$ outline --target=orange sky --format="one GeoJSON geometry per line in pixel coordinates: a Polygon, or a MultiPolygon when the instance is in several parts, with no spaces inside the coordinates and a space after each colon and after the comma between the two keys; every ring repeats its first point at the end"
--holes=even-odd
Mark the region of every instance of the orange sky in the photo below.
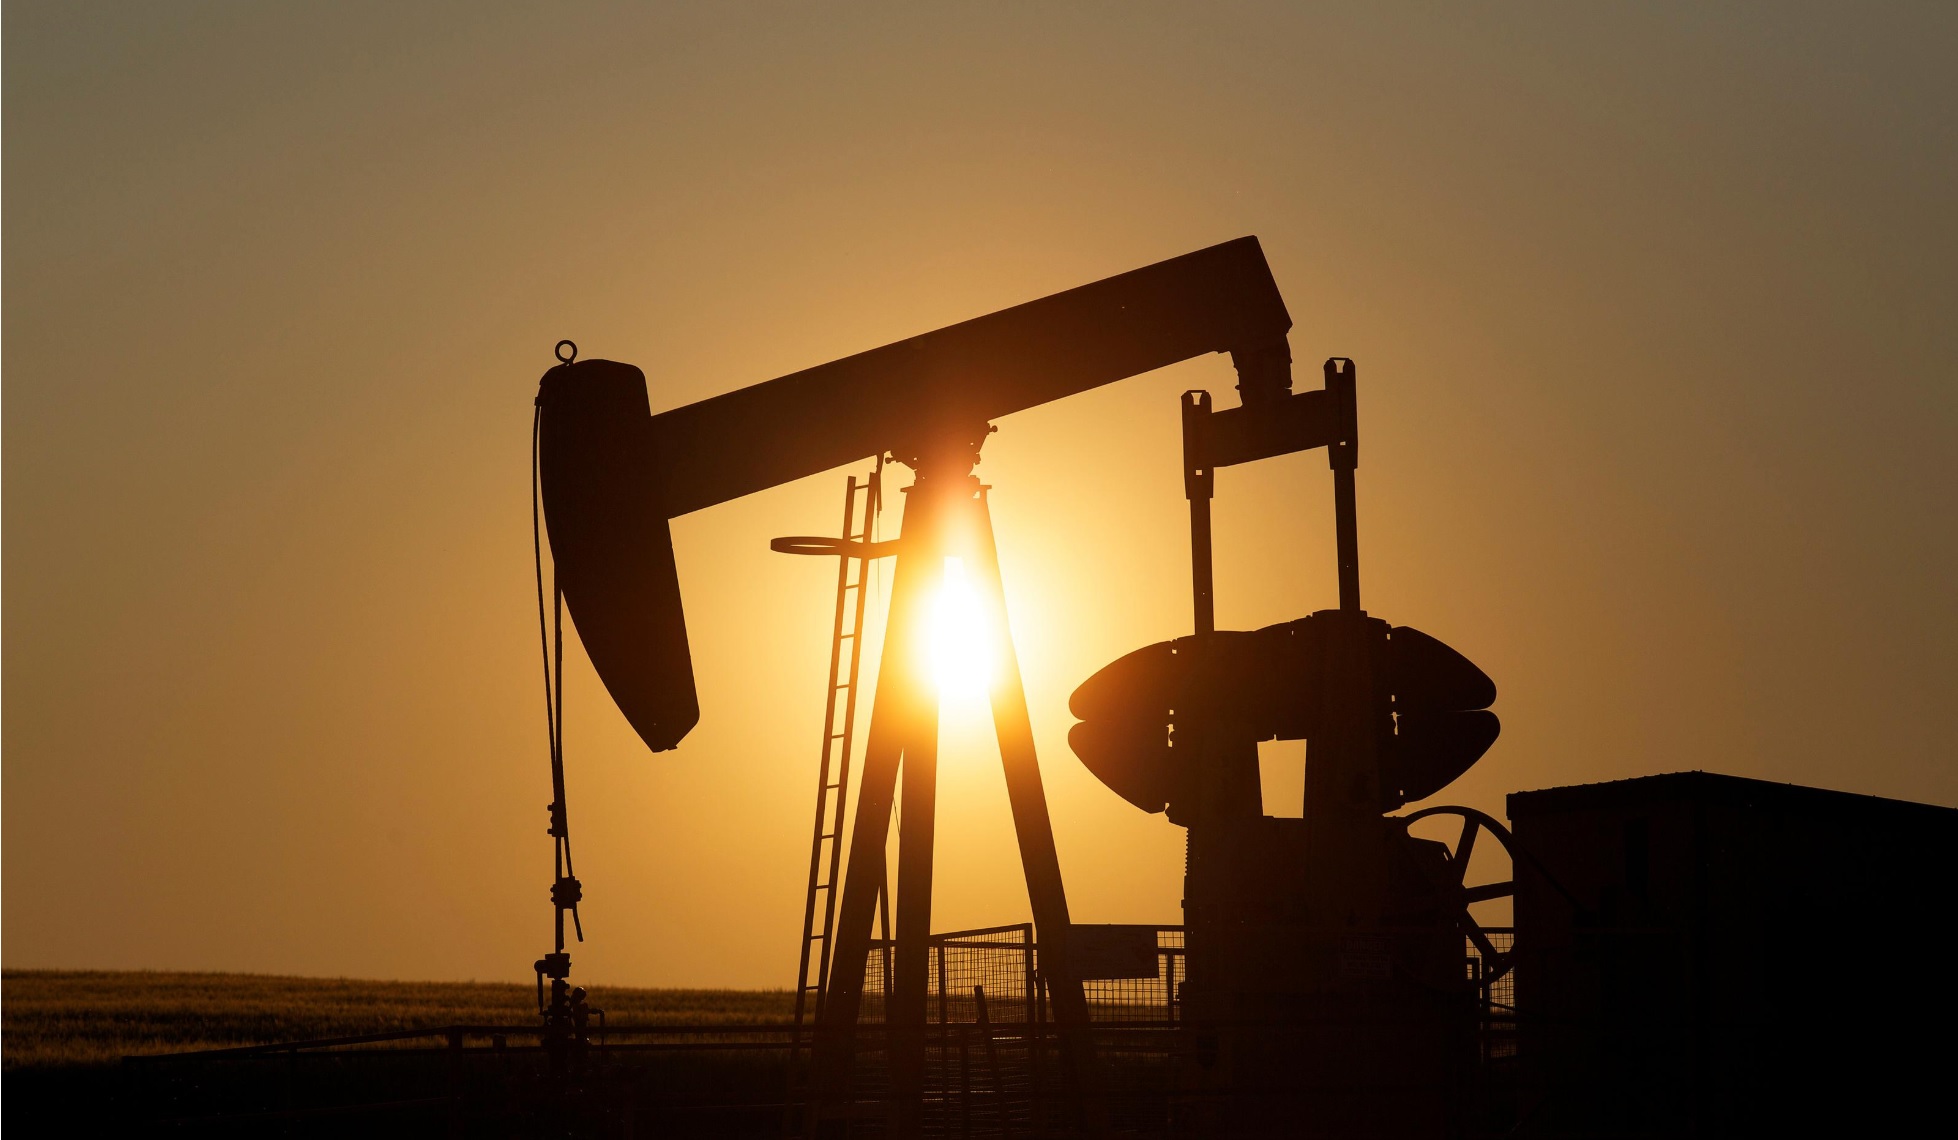
{"type": "MultiPolygon", "coordinates": [[[[428,978],[522,979],[548,943],[548,792],[527,545],[530,396],[558,337],[647,370],[655,408],[670,407],[1242,234],[1259,234],[1293,313],[1303,387],[1332,353],[1360,361],[1360,539],[1367,608],[1450,641],[1497,679],[1503,739],[1444,799],[1499,811],[1505,791],[1691,768],[1958,804],[1949,717],[1958,671],[1958,331],[1957,19],[1948,5],[1512,6],[1453,16],[1367,4],[1362,15],[1300,15],[1296,5],[864,7],[127,4],[7,4],[4,19],[4,960],[8,966],[179,967],[428,978]]],[[[587,932],[579,973],[619,984],[791,984],[833,579],[825,563],[769,554],[768,538],[834,526],[840,471],[676,521],[704,718],[677,754],[647,754],[574,656],[566,746],[587,932]]],[[[1213,357],[1007,419],[985,450],[1010,600],[1076,919],[1176,922],[1182,833],[1104,790],[1066,751],[1066,694],[1101,663],[1189,626],[1175,393],[1204,386],[1233,403],[1228,363],[1213,357]]],[[[1333,604],[1328,478],[1317,453],[1220,475],[1219,623],[1253,627],[1333,604]]],[[[1016,921],[1026,913],[997,766],[958,711],[947,717],[937,925],[1016,921]]]]}

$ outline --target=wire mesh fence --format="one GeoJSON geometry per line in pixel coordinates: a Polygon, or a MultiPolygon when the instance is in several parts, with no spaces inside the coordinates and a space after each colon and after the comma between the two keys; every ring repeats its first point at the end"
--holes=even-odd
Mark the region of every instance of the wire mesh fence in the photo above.
{"type": "Polygon", "coordinates": [[[1466,948],[1466,976],[1475,985],[1479,999],[1480,1023],[1478,1027],[1479,1049],[1482,1060],[1486,1062],[1514,1057],[1518,1049],[1515,1019],[1515,975],[1510,966],[1514,953],[1514,932],[1512,928],[1483,928],[1482,933],[1498,961],[1486,956],[1473,939],[1468,940],[1466,948]]]}
{"type": "MultiPolygon", "coordinates": [[[[1514,977],[1506,962],[1495,963],[1487,960],[1473,939],[1466,940],[1467,977],[1476,983],[1485,1005],[1506,1010],[1514,1010],[1514,977]]],[[[1514,933],[1512,928],[1483,928],[1482,933],[1497,956],[1506,960],[1514,955],[1514,933]]]]}
{"type": "MultiPolygon", "coordinates": [[[[975,989],[983,990],[989,1020],[996,1022],[1025,1022],[1037,1020],[1036,952],[1031,923],[937,934],[929,939],[927,966],[927,1021],[936,1025],[974,1023],[980,1019],[975,989]]],[[[866,958],[859,1022],[880,1024],[887,1019],[889,995],[894,981],[895,950],[892,942],[872,939],[866,958]]]]}
{"type": "Polygon", "coordinates": [[[1161,1022],[1167,1024],[1179,1020],[1180,985],[1187,975],[1184,969],[1184,930],[1180,927],[1159,927],[1155,929],[1156,949],[1156,973],[1150,977],[1088,979],[1083,982],[1091,1019],[1098,1022],[1161,1022]]]}
{"type": "MultiPolygon", "coordinates": [[[[1059,1046],[1030,924],[934,934],[929,944],[923,1130],[927,1135],[968,1137],[1032,1134],[1061,1124],[1059,1046]]],[[[1183,984],[1187,977],[1183,928],[1155,927],[1153,970],[1128,970],[1125,977],[1084,979],[1103,1109],[1112,1127],[1147,1135],[1167,1128],[1178,1096],[1178,1065],[1190,1046],[1181,1036],[1183,984]]],[[[1514,978],[1508,967],[1514,932],[1500,927],[1483,931],[1492,953],[1487,959],[1474,940],[1464,939],[1465,974],[1478,996],[1478,1055],[1484,1063],[1515,1056],[1514,978]]],[[[887,943],[873,943],[865,963],[865,1021],[881,1021],[891,978],[892,949],[887,943]]],[[[883,1037],[864,1042],[875,1056],[860,1056],[858,1095],[867,1098],[890,1086],[884,1065],[883,1037]]]]}
{"type": "MultiPolygon", "coordinates": [[[[937,934],[928,940],[922,1119],[923,1132],[933,1136],[998,1136],[1031,1133],[1039,1125],[1045,1085],[1051,1078],[1051,1043],[1044,1041],[1045,1014],[1032,925],[1020,924],[937,934]]],[[[887,1021],[896,952],[890,941],[873,940],[866,956],[860,1024],[879,1025],[887,1021]]],[[[890,1088],[889,1035],[858,1038],[852,1095],[859,1103],[877,1100],[890,1088]]],[[[888,1122],[873,1118],[856,1121],[851,1135],[881,1135],[888,1122]]]]}

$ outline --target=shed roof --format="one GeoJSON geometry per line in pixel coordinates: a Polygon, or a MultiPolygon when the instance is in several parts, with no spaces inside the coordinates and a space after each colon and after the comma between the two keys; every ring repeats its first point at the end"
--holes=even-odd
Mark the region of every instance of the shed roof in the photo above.
{"type": "Polygon", "coordinates": [[[1505,809],[1511,820],[1574,811],[1610,811],[1681,802],[1713,803],[1794,814],[1827,816],[1876,824],[1885,822],[1958,829],[1958,809],[1894,799],[1744,778],[1696,770],[1615,781],[1509,793],[1505,809]]]}

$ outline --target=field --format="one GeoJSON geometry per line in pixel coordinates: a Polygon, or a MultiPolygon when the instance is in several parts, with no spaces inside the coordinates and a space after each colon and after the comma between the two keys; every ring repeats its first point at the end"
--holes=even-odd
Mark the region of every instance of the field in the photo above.
{"type": "MultiPolygon", "coordinates": [[[[6,1072],[114,1065],[123,1056],[355,1035],[452,1024],[533,1024],[537,1019],[534,986],[508,983],[427,983],[203,973],[8,970],[0,974],[0,1063],[6,1072]]],[[[613,1021],[724,1024],[782,1023],[792,1017],[792,995],[785,991],[715,991],[591,986],[592,1001],[613,1021]]]]}
{"type": "MultiPolygon", "coordinates": [[[[535,986],[506,983],[426,983],[205,973],[8,970],[0,974],[0,1069],[4,1070],[6,1123],[21,1135],[155,1131],[156,1096],[131,1085],[120,1058],[455,1025],[536,1025],[535,986]]],[[[793,997],[787,991],[729,991],[625,988],[590,986],[593,1005],[606,1011],[609,1023],[721,1025],[779,1024],[792,1019],[793,997]]],[[[443,1087],[404,1053],[398,1063],[370,1054],[364,1077],[335,1076],[335,1068],[309,1067],[309,1089],[330,1094],[349,1079],[379,1088],[410,1088],[415,1095],[443,1087]]],[[[249,1102],[287,1076],[268,1083],[262,1066],[209,1071],[221,1083],[197,1086],[236,1101],[249,1102]]],[[[381,1128],[379,1120],[363,1120],[361,1128],[373,1137],[426,1134],[429,1121],[411,1117],[400,1131],[381,1128]]],[[[348,1122],[341,1120],[310,1131],[283,1124],[290,1135],[333,1135],[348,1122]]],[[[239,1125],[224,1134],[248,1135],[265,1123],[239,1125]]],[[[164,1130],[193,1135],[209,1129],[194,1124],[164,1130]]],[[[682,1080],[692,1071],[668,1063],[669,1077],[682,1080]]],[[[771,1093],[782,1078],[776,1074],[763,1082],[771,1093]]]]}

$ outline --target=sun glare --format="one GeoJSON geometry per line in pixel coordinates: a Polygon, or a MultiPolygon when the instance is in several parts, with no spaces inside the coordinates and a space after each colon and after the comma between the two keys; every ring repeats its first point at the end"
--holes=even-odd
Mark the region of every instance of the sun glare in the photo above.
{"type": "Polygon", "coordinates": [[[943,580],[932,608],[930,650],[933,674],[941,696],[980,696],[989,690],[992,671],[992,650],[983,608],[961,558],[949,557],[945,560],[943,580]]]}

